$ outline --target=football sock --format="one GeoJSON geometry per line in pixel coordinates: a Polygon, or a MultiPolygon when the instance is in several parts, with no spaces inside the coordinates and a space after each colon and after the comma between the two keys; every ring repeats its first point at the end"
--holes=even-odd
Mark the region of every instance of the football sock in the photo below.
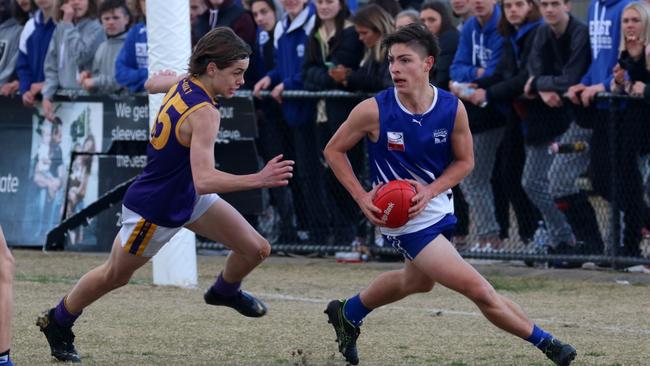
{"type": "Polygon", "coordinates": [[[10,350],[8,349],[5,351],[0,353],[0,365],[5,366],[9,366],[13,365],[10,358],[10,350]]]}
{"type": "Polygon", "coordinates": [[[555,338],[551,335],[553,334],[548,333],[541,328],[540,328],[536,325],[535,324],[532,333],[526,340],[541,350],[543,350],[541,347],[542,341],[546,339],[551,339],[555,338]]]}
{"type": "Polygon", "coordinates": [[[231,283],[226,282],[223,277],[223,272],[218,275],[216,282],[212,285],[211,290],[215,294],[223,296],[228,297],[236,295],[239,290],[240,290],[241,282],[231,283]]]}
{"type": "Polygon", "coordinates": [[[343,314],[346,320],[355,326],[360,326],[363,320],[372,310],[367,308],[360,300],[360,294],[357,295],[345,301],[343,310],[343,314]]]}
{"type": "Polygon", "coordinates": [[[65,305],[65,301],[66,297],[64,297],[55,308],[54,317],[54,321],[61,326],[68,327],[72,327],[77,318],[81,315],[82,311],[77,314],[74,314],[68,311],[65,305]]]}

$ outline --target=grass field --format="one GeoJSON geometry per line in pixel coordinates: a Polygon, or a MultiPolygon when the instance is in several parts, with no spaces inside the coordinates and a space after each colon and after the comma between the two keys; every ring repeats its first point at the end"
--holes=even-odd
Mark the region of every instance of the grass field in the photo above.
{"type": "MultiPolygon", "coordinates": [[[[202,293],[222,267],[225,257],[199,256],[199,290],[152,286],[150,264],[139,271],[129,285],[110,294],[88,308],[75,326],[76,344],[84,363],[92,365],[345,365],[336,348],[335,337],[322,312],[329,299],[353,295],[381,271],[400,267],[398,263],[337,264],[332,259],[270,258],[246,280],[244,288],[260,296],[269,306],[269,315],[259,319],[246,319],[230,309],[213,307],[203,304],[202,293]]],[[[538,324],[576,346],[579,355],[574,365],[650,365],[650,275],[578,270],[540,270],[513,264],[494,263],[476,265],[499,291],[520,303],[538,324]]],[[[395,304],[376,310],[366,319],[358,345],[362,365],[550,365],[546,357],[527,343],[496,329],[480,315],[474,305],[461,296],[437,286],[431,293],[413,296],[395,304]]],[[[53,365],[45,339],[34,324],[37,315],[57,302],[82,274],[105,260],[105,254],[43,253],[36,251],[14,250],[16,261],[14,337],[12,355],[17,365],[53,365]]]]}

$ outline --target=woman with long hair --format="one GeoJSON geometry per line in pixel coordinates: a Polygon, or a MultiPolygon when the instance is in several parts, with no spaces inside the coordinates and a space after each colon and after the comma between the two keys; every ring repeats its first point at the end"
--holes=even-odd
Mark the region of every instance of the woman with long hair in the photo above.
{"type": "Polygon", "coordinates": [[[633,2],[624,8],[622,16],[622,34],[619,48],[620,54],[618,62],[614,69],[614,77],[611,90],[616,93],[626,94],[644,99],[627,102],[623,117],[617,123],[616,147],[609,147],[616,155],[617,165],[611,169],[611,174],[616,174],[620,182],[624,183],[610,188],[610,194],[624,213],[623,218],[624,223],[620,236],[624,245],[614,254],[624,256],[640,256],[641,231],[643,226],[648,226],[650,219],[648,205],[644,198],[643,182],[637,161],[641,155],[649,154],[650,129],[646,117],[650,111],[647,102],[650,98],[650,7],[644,2],[633,2]]]}
{"type": "MultiPolygon", "coordinates": [[[[489,103],[504,111],[506,116],[506,124],[501,141],[501,148],[498,152],[496,169],[500,171],[497,187],[509,187],[509,192],[504,195],[512,205],[516,214],[520,237],[524,243],[531,241],[539,215],[537,208],[551,212],[543,216],[546,220],[548,215],[560,214],[553,204],[547,189],[543,196],[549,198],[543,206],[540,199],[533,197],[531,184],[543,178],[537,176],[546,172],[539,171],[523,173],[524,165],[531,169],[538,166],[525,161],[525,155],[532,159],[538,159],[524,152],[521,121],[514,108],[517,104],[516,99],[523,94],[525,85],[529,76],[526,66],[538,26],[541,24],[539,8],[536,0],[501,0],[503,12],[496,28],[503,38],[503,50],[495,72],[489,76],[476,80],[476,92],[460,97],[478,107],[489,103]],[[522,174],[530,174],[523,178],[525,187],[522,190],[522,174]]],[[[570,240],[571,232],[564,227],[561,235],[555,227],[556,235],[564,240],[570,240]]],[[[499,249],[501,241],[497,238],[490,239],[493,249],[499,249]]]]}
{"type": "MultiPolygon", "coordinates": [[[[248,73],[252,74],[251,78],[256,82],[275,68],[274,29],[280,16],[274,0],[252,0],[249,4],[251,12],[257,26],[256,39],[248,73]]],[[[255,99],[257,122],[259,131],[256,143],[261,156],[266,161],[284,152],[284,148],[290,144],[290,131],[282,116],[282,112],[278,103],[271,98],[255,99]]],[[[290,243],[295,241],[295,230],[293,217],[295,216],[291,194],[289,187],[277,187],[269,190],[270,198],[270,205],[265,208],[265,212],[258,222],[258,227],[271,243],[290,243]],[[271,225],[264,225],[265,220],[271,225]],[[263,226],[267,230],[262,230],[263,226]]]]}
{"type": "Polygon", "coordinates": [[[384,37],[394,31],[394,20],[386,11],[377,5],[372,4],[360,8],[351,19],[360,40],[365,46],[364,56],[361,61],[359,69],[355,70],[339,65],[329,70],[329,76],[349,90],[354,91],[377,92],[393,84],[388,71],[388,63],[386,59],[386,51],[381,44],[384,37]]]}

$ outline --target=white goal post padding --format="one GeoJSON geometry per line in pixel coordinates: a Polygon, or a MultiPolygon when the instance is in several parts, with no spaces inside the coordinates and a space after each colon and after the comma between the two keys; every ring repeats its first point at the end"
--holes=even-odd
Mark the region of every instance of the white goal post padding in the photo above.
{"type": "MultiPolygon", "coordinates": [[[[191,53],[191,39],[189,5],[189,0],[148,0],[146,4],[148,55],[148,71],[150,75],[159,70],[172,70],[178,73],[185,73],[191,53]]],[[[186,229],[181,229],[153,258],[153,282],[157,285],[170,285],[186,287],[196,287],[198,283],[196,251],[196,239],[194,233],[186,229]]],[[[150,127],[154,123],[164,95],[149,95],[150,127]]]]}

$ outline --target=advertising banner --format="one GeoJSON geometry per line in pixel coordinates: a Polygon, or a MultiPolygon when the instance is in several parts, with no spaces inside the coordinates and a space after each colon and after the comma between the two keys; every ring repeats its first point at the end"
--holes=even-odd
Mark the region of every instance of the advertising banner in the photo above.
{"type": "MultiPolygon", "coordinates": [[[[118,99],[107,97],[86,97],[75,98],[59,97],[54,104],[56,117],[53,122],[45,119],[40,108],[25,108],[19,98],[0,98],[0,124],[3,132],[0,136],[0,185],[0,222],[10,245],[31,246],[43,246],[48,231],[117,185],[139,174],[146,163],[146,155],[127,153],[120,155],[78,155],[72,160],[72,152],[93,153],[108,152],[115,141],[147,141],[149,136],[148,126],[149,110],[146,96],[134,96],[118,99]]],[[[259,162],[253,141],[257,134],[254,109],[251,98],[235,98],[221,101],[222,126],[215,147],[216,166],[235,174],[252,173],[259,169],[259,162]]],[[[89,220],[88,225],[68,232],[65,250],[84,251],[109,251],[119,227],[121,207],[121,202],[89,220]]],[[[244,214],[255,214],[261,211],[261,191],[252,191],[222,196],[244,214]]]]}

